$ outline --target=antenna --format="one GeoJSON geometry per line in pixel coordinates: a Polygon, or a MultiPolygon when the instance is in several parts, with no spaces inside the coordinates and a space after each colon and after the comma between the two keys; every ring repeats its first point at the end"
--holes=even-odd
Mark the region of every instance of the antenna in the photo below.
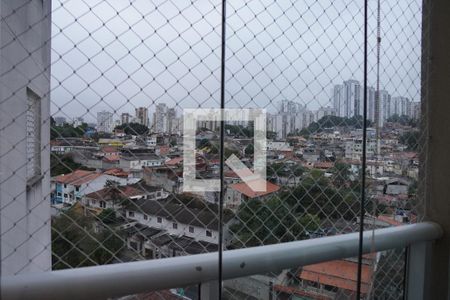
{"type": "Polygon", "coordinates": [[[380,22],[380,0],[378,0],[377,3],[377,51],[376,66],[377,70],[376,77],[376,83],[375,106],[375,112],[376,134],[376,153],[375,157],[377,161],[381,153],[381,124],[381,118],[383,117],[380,113],[380,55],[381,37],[380,22]]]}

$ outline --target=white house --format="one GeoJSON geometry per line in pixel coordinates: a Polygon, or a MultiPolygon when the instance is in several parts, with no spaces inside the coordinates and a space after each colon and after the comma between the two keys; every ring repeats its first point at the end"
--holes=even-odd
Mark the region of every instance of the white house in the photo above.
{"type": "Polygon", "coordinates": [[[127,171],[134,170],[142,170],[143,167],[157,167],[163,165],[164,160],[163,158],[153,154],[154,155],[150,154],[146,155],[137,155],[121,156],[120,159],[119,167],[127,171]]]}
{"type": "Polygon", "coordinates": [[[293,150],[291,146],[288,143],[279,141],[267,141],[266,146],[267,151],[291,151],[293,150]]]}
{"type": "Polygon", "coordinates": [[[171,203],[168,201],[154,201],[143,199],[139,199],[123,209],[124,216],[129,219],[137,222],[148,227],[166,230],[168,234],[178,236],[186,236],[198,240],[214,243],[218,243],[218,222],[217,215],[206,209],[201,210],[187,207],[188,206],[171,203]]]}
{"type": "Polygon", "coordinates": [[[123,178],[105,174],[94,171],[76,170],[74,172],[57,176],[52,179],[52,197],[52,204],[67,204],[71,205],[78,201],[80,201],[84,195],[103,189],[107,181],[114,181],[119,183],[119,185],[123,185],[135,183],[140,180],[137,178],[123,178]]]}

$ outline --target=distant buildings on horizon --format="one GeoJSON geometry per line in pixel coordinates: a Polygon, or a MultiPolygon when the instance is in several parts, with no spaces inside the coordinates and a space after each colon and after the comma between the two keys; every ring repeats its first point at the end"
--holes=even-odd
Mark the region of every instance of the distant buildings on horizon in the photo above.
{"type": "MultiPolygon", "coordinates": [[[[274,113],[267,115],[267,130],[275,132],[278,138],[285,138],[290,134],[297,132],[307,127],[312,123],[328,115],[350,118],[363,115],[363,88],[359,81],[351,79],[334,86],[332,92],[332,107],[322,107],[316,110],[309,110],[305,105],[289,100],[282,100],[279,104],[278,110],[274,113]]],[[[135,115],[125,112],[120,115],[120,119],[113,121],[113,113],[104,110],[97,113],[96,128],[99,132],[113,133],[114,127],[121,124],[138,123],[147,126],[155,133],[182,134],[182,116],[177,116],[176,108],[170,108],[164,103],[158,103],[154,112],[152,122],[150,122],[148,107],[141,107],[135,108],[135,115]]],[[[413,102],[409,98],[401,96],[392,97],[387,90],[380,90],[379,115],[379,125],[383,126],[387,119],[395,115],[405,115],[413,119],[418,119],[420,115],[420,102],[413,102]]],[[[367,91],[368,108],[367,113],[368,120],[376,122],[376,89],[368,86],[367,91]]],[[[66,117],[58,116],[54,118],[56,125],[60,126],[67,122],[66,117]]],[[[82,117],[72,119],[73,126],[80,126],[84,121],[82,117]]],[[[203,124],[205,128],[215,129],[209,124],[203,124]]]]}

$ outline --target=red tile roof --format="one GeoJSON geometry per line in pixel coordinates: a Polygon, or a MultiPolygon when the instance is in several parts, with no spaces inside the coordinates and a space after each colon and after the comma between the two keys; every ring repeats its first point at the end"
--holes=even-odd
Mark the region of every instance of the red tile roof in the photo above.
{"type": "Polygon", "coordinates": [[[74,172],[57,176],[54,180],[59,183],[75,185],[79,185],[90,182],[103,174],[99,173],[98,173],[94,171],[76,170],[74,172]]]}
{"type": "MultiPolygon", "coordinates": [[[[135,196],[143,195],[146,193],[140,189],[136,188],[132,186],[127,185],[125,186],[121,186],[117,187],[118,193],[121,197],[125,197],[127,198],[135,196]]],[[[112,188],[108,187],[95,192],[90,193],[85,196],[92,199],[103,200],[112,200],[111,197],[114,194],[111,192],[112,188]]]]}
{"type": "Polygon", "coordinates": [[[393,219],[393,217],[385,215],[380,215],[376,218],[379,220],[393,226],[398,226],[404,224],[400,222],[393,219]]]}
{"type": "Polygon", "coordinates": [[[315,163],[314,164],[314,168],[323,169],[329,169],[334,167],[334,162],[317,162],[315,163]]]}
{"type": "Polygon", "coordinates": [[[260,185],[264,186],[265,183],[266,187],[266,191],[264,192],[257,192],[250,188],[248,184],[243,182],[239,183],[233,184],[229,187],[245,195],[250,198],[253,198],[267,195],[275,192],[279,190],[280,188],[279,186],[265,180],[261,179],[257,179],[250,182],[248,182],[252,185],[253,184],[260,186],[260,185]]]}
{"type": "Polygon", "coordinates": [[[165,165],[170,166],[176,166],[182,163],[183,161],[183,157],[176,157],[174,158],[173,158],[165,162],[165,165]]]}
{"type": "Polygon", "coordinates": [[[101,151],[105,153],[113,153],[118,152],[120,151],[116,148],[118,147],[109,146],[106,146],[102,147],[101,151]]]}
{"type": "MultiPolygon", "coordinates": [[[[335,260],[333,261],[325,262],[302,267],[302,270],[298,273],[298,277],[304,280],[307,280],[351,291],[356,291],[357,283],[357,276],[358,266],[357,262],[346,260],[335,260]]],[[[362,265],[361,288],[361,293],[367,294],[369,291],[373,273],[373,269],[371,265],[364,264],[362,265]]]]}
{"type": "Polygon", "coordinates": [[[103,159],[103,161],[108,162],[116,162],[120,160],[120,155],[108,155],[110,156],[105,156],[103,159]]]}
{"type": "Polygon", "coordinates": [[[105,171],[104,174],[113,176],[125,178],[129,177],[129,172],[123,171],[123,169],[119,168],[112,168],[105,171]]]}
{"type": "Polygon", "coordinates": [[[306,299],[323,300],[330,300],[334,299],[334,297],[323,295],[313,291],[303,290],[299,288],[275,284],[274,286],[274,290],[278,292],[280,292],[292,295],[296,295],[302,297],[309,297],[306,299]]]}

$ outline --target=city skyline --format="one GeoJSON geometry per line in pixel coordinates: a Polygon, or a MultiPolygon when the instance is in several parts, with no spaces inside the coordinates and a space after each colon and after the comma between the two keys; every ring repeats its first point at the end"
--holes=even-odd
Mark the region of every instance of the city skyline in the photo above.
{"type": "MultiPolygon", "coordinates": [[[[343,84],[337,84],[333,85],[333,96],[328,106],[322,106],[316,109],[310,109],[304,104],[300,102],[286,100],[282,100],[266,111],[270,114],[276,114],[279,108],[278,104],[284,101],[292,102],[304,107],[304,109],[312,112],[317,115],[330,108],[334,110],[334,115],[342,117],[351,117],[355,115],[355,109],[362,115],[362,106],[363,96],[362,90],[363,88],[360,81],[353,79],[348,79],[343,81],[343,84]],[[345,83],[357,84],[361,91],[358,97],[360,104],[353,110],[348,109],[348,112],[341,114],[336,108],[336,104],[339,109],[344,109],[346,105],[340,105],[335,102],[335,97],[336,87],[341,86],[345,86],[345,83]]],[[[414,101],[401,95],[392,95],[387,90],[380,89],[380,111],[387,111],[387,115],[381,115],[380,125],[382,126],[386,119],[395,114],[396,113],[389,113],[390,109],[405,111],[404,104],[401,109],[391,103],[391,99],[408,99],[411,106],[419,104],[419,101],[414,101]],[[389,102],[389,107],[383,108],[382,103],[389,102]],[[383,100],[385,96],[389,98],[389,101],[383,100]]],[[[142,124],[138,119],[136,114],[134,115],[131,113],[132,109],[136,112],[142,109],[146,109],[146,113],[148,117],[148,127],[154,126],[154,119],[158,106],[168,106],[164,103],[159,103],[144,107],[134,107],[121,113],[113,113],[113,121],[120,120],[121,122],[124,115],[128,115],[129,120],[127,123],[133,122],[142,124]]],[[[368,85],[367,90],[368,94],[367,103],[367,110],[368,120],[373,121],[375,120],[375,113],[374,111],[376,91],[374,87],[368,85]]],[[[54,118],[64,117],[71,120],[82,117],[83,119],[85,116],[68,116],[59,112],[59,114],[53,114],[54,118]]],[[[172,108],[178,115],[182,114],[183,108],[177,105],[172,108]]],[[[92,116],[92,118],[86,118],[85,123],[93,123],[97,122],[97,118],[92,116]]],[[[344,100],[344,93],[340,93],[339,96],[344,100]]],[[[407,115],[411,117],[411,113],[397,114],[400,115],[407,115]]],[[[258,108],[258,106],[248,107],[249,108],[258,108]]],[[[355,100],[353,97],[353,105],[355,105],[355,100]]],[[[316,117],[314,119],[316,120],[321,119],[316,117]]],[[[347,106],[351,105],[349,102],[347,106]]]]}
{"type": "MultiPolygon", "coordinates": [[[[52,105],[51,112],[83,117],[88,120],[94,120],[96,111],[107,110],[119,115],[123,112],[131,112],[138,107],[147,107],[152,114],[157,103],[165,103],[169,106],[178,108],[219,107],[220,74],[220,17],[218,13],[219,1],[199,1],[191,5],[189,1],[180,1],[173,5],[160,5],[156,14],[156,6],[133,0],[133,6],[151,14],[152,18],[142,20],[142,14],[135,10],[124,11],[122,17],[132,24],[138,24],[130,29],[122,24],[110,21],[108,11],[112,9],[119,11],[124,4],[116,0],[107,4],[93,5],[92,12],[86,12],[84,5],[71,4],[74,16],[83,15],[77,22],[84,29],[72,28],[69,36],[56,34],[74,17],[66,12],[59,1],[54,1],[52,53],[52,84],[51,91],[52,105]],[[164,17],[175,14],[178,10],[183,11],[183,16],[194,27],[188,27],[178,19],[164,17]],[[197,20],[196,10],[204,12],[204,18],[197,20]],[[182,33],[179,37],[173,32],[172,27],[176,28],[182,33]],[[99,22],[105,21],[103,28],[99,22]]],[[[362,78],[362,31],[361,24],[363,15],[362,4],[351,1],[336,3],[324,10],[312,0],[308,0],[306,5],[285,3],[267,7],[268,15],[260,16],[272,19],[271,13],[277,15],[284,9],[291,14],[277,16],[277,26],[268,26],[264,31],[248,10],[260,11],[257,3],[248,3],[245,9],[233,10],[228,17],[228,26],[225,105],[230,108],[249,108],[253,102],[269,110],[275,108],[275,103],[284,99],[305,104],[312,110],[332,105],[332,89],[335,83],[351,78],[362,78]],[[321,27],[316,27],[317,20],[308,11],[330,17],[321,19],[321,27]],[[241,30],[242,20],[247,20],[247,31],[241,30]],[[280,29],[284,32],[280,38],[272,40],[271,36],[279,36],[280,29]]],[[[417,28],[394,23],[382,27],[381,59],[380,80],[391,93],[418,101],[420,97],[420,84],[419,77],[407,75],[411,73],[420,73],[420,51],[414,48],[415,40],[420,41],[420,15],[409,9],[410,1],[403,0],[396,3],[398,9],[404,8],[405,18],[417,21],[417,28]],[[401,63],[407,58],[410,63],[407,70],[401,63]]],[[[369,26],[368,85],[375,86],[376,80],[376,26],[375,3],[369,3],[369,26]]],[[[383,19],[395,18],[395,11],[383,11],[383,19]]]]}

